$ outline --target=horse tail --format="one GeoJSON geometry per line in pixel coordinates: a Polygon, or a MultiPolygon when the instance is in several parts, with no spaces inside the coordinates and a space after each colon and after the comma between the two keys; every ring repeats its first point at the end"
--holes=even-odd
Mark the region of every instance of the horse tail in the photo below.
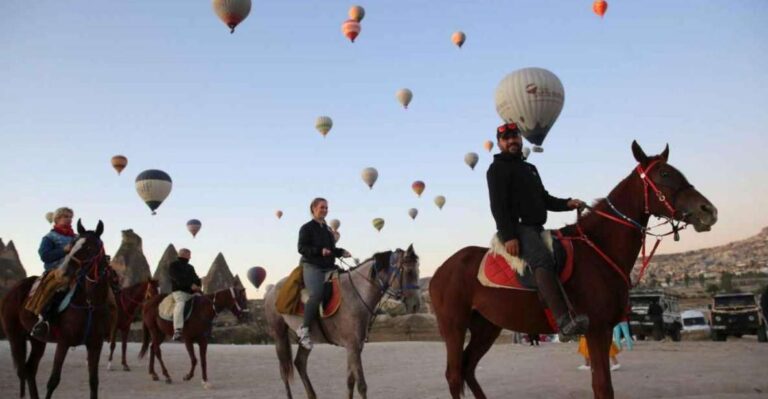
{"type": "Polygon", "coordinates": [[[281,377],[284,382],[289,382],[293,380],[294,372],[294,365],[292,361],[293,356],[291,344],[289,338],[289,333],[287,324],[281,319],[280,322],[281,325],[276,329],[275,338],[275,342],[276,350],[280,365],[280,371],[281,377]]]}
{"type": "Polygon", "coordinates": [[[145,356],[150,344],[150,332],[148,326],[144,323],[142,323],[143,335],[142,341],[142,345],[138,356],[140,360],[141,359],[145,356]]]}

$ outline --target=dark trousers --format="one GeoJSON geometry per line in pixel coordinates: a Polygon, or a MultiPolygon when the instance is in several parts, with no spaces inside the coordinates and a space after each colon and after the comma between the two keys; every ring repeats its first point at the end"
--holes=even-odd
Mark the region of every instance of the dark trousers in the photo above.
{"type": "Polygon", "coordinates": [[[518,237],[521,257],[528,264],[533,272],[538,268],[542,267],[554,273],[556,269],[555,259],[541,238],[542,226],[521,225],[518,226],[518,237]]]}

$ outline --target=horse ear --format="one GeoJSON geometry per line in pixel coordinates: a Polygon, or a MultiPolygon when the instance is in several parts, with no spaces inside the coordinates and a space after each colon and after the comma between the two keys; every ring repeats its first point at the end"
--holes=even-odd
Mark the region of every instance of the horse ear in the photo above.
{"type": "Polygon", "coordinates": [[[668,161],[669,153],[669,146],[668,143],[665,147],[664,151],[660,154],[660,157],[666,162],[668,161]]]}
{"type": "Polygon", "coordinates": [[[102,234],[104,229],[103,223],[100,219],[99,221],[95,232],[98,237],[101,237],[102,234]]]}
{"type": "Polygon", "coordinates": [[[78,219],[77,226],[77,231],[79,235],[83,235],[87,232],[86,231],[81,222],[81,219],[78,219]]]}
{"type": "Polygon", "coordinates": [[[637,140],[633,140],[632,145],[632,150],[634,157],[638,163],[644,164],[647,163],[648,157],[640,146],[636,141],[637,140]]]}
{"type": "Polygon", "coordinates": [[[414,250],[412,242],[407,249],[407,255],[412,255],[414,254],[414,250]]]}

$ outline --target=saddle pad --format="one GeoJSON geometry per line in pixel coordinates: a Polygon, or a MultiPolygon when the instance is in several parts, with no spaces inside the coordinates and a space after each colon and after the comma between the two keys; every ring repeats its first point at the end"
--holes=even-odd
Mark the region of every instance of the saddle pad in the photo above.
{"type": "MultiPolygon", "coordinates": [[[[521,259],[517,264],[511,265],[509,261],[510,255],[499,253],[499,247],[492,242],[492,246],[484,256],[481,262],[478,272],[478,279],[481,284],[488,287],[523,290],[528,291],[536,291],[535,283],[529,268],[526,265],[522,268],[519,267],[520,263],[524,263],[521,259]]],[[[555,235],[563,249],[564,255],[564,260],[557,256],[556,257],[560,281],[564,283],[570,278],[573,270],[573,248],[570,240],[560,240],[560,231],[544,231],[550,238],[555,235]]],[[[559,252],[554,250],[554,245],[551,245],[553,255],[559,252]]]]}
{"type": "MultiPolygon", "coordinates": [[[[173,311],[176,303],[172,295],[167,295],[160,303],[158,307],[158,314],[161,319],[168,321],[173,321],[173,311]]],[[[199,296],[195,295],[189,300],[185,302],[184,313],[184,320],[186,321],[190,316],[194,307],[194,303],[198,300],[199,296]]]]}
{"type": "MultiPolygon", "coordinates": [[[[337,312],[341,305],[342,300],[340,282],[339,283],[338,273],[334,273],[330,280],[331,281],[332,289],[330,295],[324,295],[323,301],[321,304],[319,312],[322,318],[328,318],[333,316],[337,312]]],[[[301,301],[298,301],[294,314],[303,316],[304,312],[304,304],[306,295],[305,294],[306,290],[302,290],[302,296],[301,301]]]]}

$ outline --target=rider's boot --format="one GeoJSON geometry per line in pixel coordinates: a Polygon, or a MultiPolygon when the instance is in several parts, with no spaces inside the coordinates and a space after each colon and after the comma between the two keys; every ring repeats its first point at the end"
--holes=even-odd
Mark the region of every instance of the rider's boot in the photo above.
{"type": "Polygon", "coordinates": [[[557,278],[553,272],[543,267],[538,267],[534,273],[539,292],[548,306],[551,310],[554,316],[558,326],[560,334],[568,337],[585,334],[588,328],[589,320],[586,315],[572,315],[567,306],[557,278]]]}

